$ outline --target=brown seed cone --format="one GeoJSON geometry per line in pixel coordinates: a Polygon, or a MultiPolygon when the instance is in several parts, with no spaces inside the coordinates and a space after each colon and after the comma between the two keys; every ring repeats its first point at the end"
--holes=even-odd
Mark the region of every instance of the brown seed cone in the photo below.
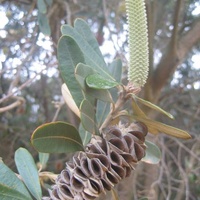
{"type": "Polygon", "coordinates": [[[61,173],[56,180],[55,184],[50,192],[50,197],[44,197],[43,200],[87,200],[94,199],[99,196],[101,192],[105,193],[107,189],[110,190],[116,184],[120,182],[120,180],[130,175],[131,172],[134,168],[138,161],[142,159],[145,155],[145,150],[146,148],[144,143],[147,132],[147,127],[141,123],[137,123],[137,126],[134,126],[133,130],[127,133],[123,133],[119,128],[115,127],[110,128],[108,132],[105,137],[94,136],[91,141],[86,147],[85,152],[79,152],[77,156],[74,156],[71,162],[66,163],[66,167],[61,173]]]}

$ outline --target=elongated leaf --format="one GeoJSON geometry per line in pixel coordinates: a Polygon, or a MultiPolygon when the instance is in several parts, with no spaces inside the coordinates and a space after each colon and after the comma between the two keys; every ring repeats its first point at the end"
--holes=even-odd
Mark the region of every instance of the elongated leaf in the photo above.
{"type": "Polygon", "coordinates": [[[81,139],[78,132],[75,127],[67,123],[61,122],[51,122],[53,123],[48,123],[40,126],[35,130],[31,138],[31,142],[32,144],[38,151],[46,153],[61,153],[74,152],[78,151],[83,150],[83,147],[81,139]]]}
{"type": "Polygon", "coordinates": [[[102,57],[102,62],[104,62],[104,59],[101,52],[99,48],[99,45],[94,35],[91,31],[89,26],[88,25],[84,20],[79,18],[80,19],[76,19],[74,25],[75,30],[80,34],[83,38],[99,56],[101,59],[102,57]]]}
{"type": "Polygon", "coordinates": [[[0,183],[0,199],[3,200],[31,200],[31,197],[29,198],[23,194],[16,190],[14,190],[14,189],[0,183]]]}
{"type": "Polygon", "coordinates": [[[187,133],[187,132],[177,128],[164,124],[160,122],[155,121],[148,118],[144,118],[139,116],[134,116],[132,117],[144,123],[148,126],[148,128],[156,129],[159,133],[165,133],[165,134],[173,136],[179,138],[188,139],[192,137],[187,133]]]}
{"type": "Polygon", "coordinates": [[[42,166],[42,169],[45,168],[47,163],[49,159],[49,154],[47,153],[43,153],[39,152],[39,161],[42,166]]]}
{"type": "Polygon", "coordinates": [[[61,29],[62,34],[65,35],[71,36],[76,42],[79,46],[82,52],[84,53],[85,63],[86,64],[93,67],[99,73],[106,78],[110,80],[114,80],[114,79],[110,74],[106,64],[102,57],[97,53],[96,52],[88,41],[84,39],[84,38],[77,30],[72,27],[68,25],[63,25],[61,29]]]}
{"type": "Polygon", "coordinates": [[[86,83],[86,77],[89,75],[96,73],[96,71],[89,66],[81,63],[79,63],[76,68],[75,71],[75,76],[78,83],[79,83],[85,94],[86,99],[88,99],[87,97],[88,95],[106,102],[112,102],[112,98],[108,90],[99,90],[93,89],[88,87],[86,83]]]}
{"type": "Polygon", "coordinates": [[[44,0],[37,0],[37,6],[40,13],[46,14],[47,10],[46,4],[44,0]]]}
{"type": "Polygon", "coordinates": [[[23,148],[19,148],[15,153],[15,161],[18,171],[22,178],[25,184],[26,185],[30,192],[37,200],[41,200],[42,196],[42,193],[40,184],[38,171],[33,158],[29,152],[25,149],[23,148]]]}
{"type": "MultiPolygon", "coordinates": [[[[148,119],[148,118],[145,113],[141,110],[137,104],[137,103],[134,98],[132,102],[132,107],[134,112],[134,116],[137,116],[144,119],[148,119]]],[[[149,126],[148,129],[150,133],[154,134],[158,134],[159,133],[157,129],[156,130],[153,126],[149,126]]]]}
{"type": "Polygon", "coordinates": [[[69,90],[77,106],[79,107],[81,102],[83,99],[83,95],[80,87],[75,78],[74,72],[75,68],[78,63],[83,63],[85,62],[83,54],[76,42],[75,43],[74,39],[68,36],[62,36],[59,41],[58,46],[58,52],[59,70],[60,68],[61,75],[69,90]]]}
{"type": "Polygon", "coordinates": [[[79,127],[79,131],[82,141],[82,142],[84,146],[88,144],[88,143],[91,139],[92,136],[91,133],[90,133],[83,128],[82,124],[81,123],[79,127]]]}
{"type": "Polygon", "coordinates": [[[105,78],[99,74],[96,73],[96,74],[89,75],[86,79],[86,81],[87,85],[91,88],[98,89],[109,89],[114,87],[120,84],[115,81],[109,80],[106,78],[105,78]]]}
{"type": "Polygon", "coordinates": [[[135,100],[133,100],[132,103],[132,105],[134,112],[133,118],[140,121],[144,123],[148,126],[149,132],[153,134],[163,133],[176,137],[186,139],[192,138],[191,137],[187,132],[177,128],[164,124],[160,122],[149,119],[141,109],[140,109],[135,100]]]}
{"type": "Polygon", "coordinates": [[[169,113],[164,110],[158,106],[150,102],[140,98],[138,96],[134,95],[133,94],[133,98],[134,98],[139,102],[144,105],[153,109],[162,113],[163,114],[164,114],[170,118],[173,119],[175,118],[169,113]]]}
{"type": "Polygon", "coordinates": [[[157,147],[159,146],[157,146],[151,142],[146,140],[145,143],[147,147],[146,151],[146,155],[145,156],[142,160],[143,161],[150,164],[158,164],[161,158],[161,153],[159,148],[157,147]]]}
{"type": "Polygon", "coordinates": [[[39,11],[38,16],[38,21],[40,30],[43,34],[48,36],[51,35],[51,30],[49,25],[49,21],[46,15],[47,14],[40,13],[39,11]]]}
{"type": "Polygon", "coordinates": [[[80,111],[81,109],[81,121],[82,125],[84,128],[84,129],[93,134],[98,134],[98,130],[96,124],[95,113],[94,108],[90,103],[89,101],[85,99],[81,104],[80,111]]]}
{"type": "Polygon", "coordinates": [[[26,200],[30,200],[32,199],[26,188],[20,179],[16,176],[14,172],[9,169],[1,160],[0,162],[0,199],[5,200],[19,200],[17,199],[26,200]]]}

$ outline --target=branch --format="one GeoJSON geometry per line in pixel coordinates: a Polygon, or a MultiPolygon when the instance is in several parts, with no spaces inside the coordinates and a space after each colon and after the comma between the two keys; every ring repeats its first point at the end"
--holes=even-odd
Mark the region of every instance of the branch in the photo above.
{"type": "Polygon", "coordinates": [[[21,105],[25,103],[25,102],[24,98],[20,97],[15,97],[17,100],[11,104],[7,106],[0,108],[0,113],[2,113],[10,110],[21,105]]]}
{"type": "Polygon", "coordinates": [[[155,71],[152,77],[151,78],[153,91],[154,95],[153,94],[154,100],[154,104],[157,101],[161,90],[165,85],[166,83],[177,68],[185,59],[187,55],[191,50],[200,40],[200,19],[193,24],[193,25],[189,31],[185,34],[181,36],[177,42],[176,51],[172,51],[174,50],[170,48],[169,44],[168,50],[162,58],[155,71]]]}

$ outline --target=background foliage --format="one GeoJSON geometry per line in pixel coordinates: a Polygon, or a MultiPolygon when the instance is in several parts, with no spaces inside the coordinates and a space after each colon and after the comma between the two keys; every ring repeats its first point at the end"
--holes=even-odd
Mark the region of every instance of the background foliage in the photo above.
{"type": "MultiPolygon", "coordinates": [[[[62,81],[57,69],[57,63],[56,52],[58,40],[61,35],[60,26],[65,23],[70,24],[78,17],[85,19],[95,34],[108,63],[119,56],[123,62],[123,73],[124,83],[126,83],[127,57],[127,28],[124,1],[116,0],[107,1],[103,0],[69,0],[45,1],[45,6],[40,3],[44,1],[28,0],[9,1],[1,0],[0,11],[7,18],[7,22],[0,30],[1,67],[0,76],[1,85],[0,90],[0,155],[8,166],[14,169],[14,151],[20,147],[25,147],[33,152],[37,161],[37,154],[30,145],[30,137],[34,129],[43,123],[58,120],[69,122],[76,126],[79,121],[64,103],[60,89],[62,81]]],[[[133,176],[118,185],[120,199],[137,199],[143,196],[147,196],[151,199],[198,199],[200,195],[199,185],[200,145],[199,131],[200,109],[200,99],[199,95],[200,85],[200,63],[195,64],[195,58],[199,58],[200,27],[199,2],[194,0],[180,0],[174,1],[170,0],[146,1],[149,31],[150,55],[150,69],[148,82],[143,89],[142,97],[158,105],[171,113],[175,116],[175,120],[171,121],[146,109],[146,113],[151,117],[188,131],[192,136],[191,140],[185,141],[161,135],[151,138],[162,149],[162,159],[159,165],[152,165],[141,163],[138,167],[133,176]],[[126,182],[131,184],[127,186],[126,182]]],[[[52,155],[47,169],[58,173],[64,165],[64,161],[68,160],[70,156],[62,155],[52,155]]]]}

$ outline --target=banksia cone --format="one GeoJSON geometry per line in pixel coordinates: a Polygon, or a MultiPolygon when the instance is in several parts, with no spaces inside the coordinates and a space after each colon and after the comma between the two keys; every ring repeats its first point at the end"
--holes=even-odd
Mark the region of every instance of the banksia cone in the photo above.
{"type": "Polygon", "coordinates": [[[84,152],[79,152],[77,156],[74,156],[71,162],[66,163],[66,167],[61,173],[58,177],[55,184],[50,192],[50,197],[44,197],[43,200],[87,200],[94,199],[99,196],[101,192],[105,193],[107,190],[111,190],[114,186],[116,184],[129,175],[136,165],[138,161],[144,157],[145,153],[145,145],[144,143],[147,132],[147,127],[141,123],[137,123],[137,126],[134,126],[133,130],[123,133],[118,127],[114,127],[110,128],[104,136],[106,137],[94,136],[91,141],[86,147],[84,152]]]}

